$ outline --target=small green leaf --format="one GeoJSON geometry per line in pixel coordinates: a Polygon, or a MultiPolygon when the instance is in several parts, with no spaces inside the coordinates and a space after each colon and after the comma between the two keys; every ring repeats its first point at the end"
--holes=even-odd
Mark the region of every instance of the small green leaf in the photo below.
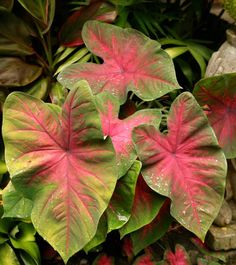
{"type": "Polygon", "coordinates": [[[24,197],[22,193],[18,191],[16,191],[12,184],[10,182],[3,192],[3,200],[4,212],[3,217],[22,218],[29,218],[31,213],[32,207],[32,201],[24,197]]]}
{"type": "Polygon", "coordinates": [[[6,244],[0,245],[0,264],[3,265],[20,265],[20,264],[13,250],[9,245],[5,243],[6,244]]]}
{"type": "Polygon", "coordinates": [[[30,88],[25,91],[23,91],[30,95],[39,99],[45,99],[47,95],[49,83],[49,78],[40,78],[40,79],[34,82],[30,87],[30,88]]]}
{"type": "Polygon", "coordinates": [[[111,200],[107,209],[108,228],[108,232],[112,231],[112,230],[121,228],[125,223],[127,223],[131,215],[131,212],[134,198],[136,182],[140,172],[141,167],[141,163],[139,161],[135,161],[125,176],[124,176],[118,181],[114,192],[111,200]]]}
{"type": "Polygon", "coordinates": [[[97,231],[93,239],[84,247],[84,251],[87,253],[91,250],[95,248],[104,242],[106,239],[108,227],[107,226],[107,219],[105,214],[104,213],[99,221],[99,222],[98,226],[97,231]]]}

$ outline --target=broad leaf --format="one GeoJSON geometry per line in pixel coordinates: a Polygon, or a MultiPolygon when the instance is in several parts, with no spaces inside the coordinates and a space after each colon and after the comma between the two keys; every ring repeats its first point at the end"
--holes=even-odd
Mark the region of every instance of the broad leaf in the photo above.
{"type": "Polygon", "coordinates": [[[150,39],[141,33],[133,29],[123,29],[116,26],[95,21],[90,21],[85,24],[82,34],[83,39],[87,47],[90,51],[103,59],[104,63],[99,65],[91,63],[83,64],[74,64],[63,71],[59,76],[59,81],[67,87],[71,87],[76,82],[81,79],[87,80],[91,86],[95,95],[103,91],[108,91],[119,99],[119,103],[124,103],[126,99],[128,91],[132,91],[143,100],[152,100],[162,96],[169,92],[179,88],[175,75],[173,63],[167,53],[162,50],[159,43],[150,39]]]}
{"type": "Polygon", "coordinates": [[[220,146],[222,147],[227,158],[232,158],[236,157],[236,94],[235,90],[236,86],[236,74],[227,74],[203,79],[197,83],[194,89],[193,93],[200,105],[204,106],[206,110],[206,114],[208,118],[210,123],[214,130],[219,142],[220,146]]]}
{"type": "Polygon", "coordinates": [[[14,57],[0,57],[0,86],[16,87],[20,86],[24,86],[28,84],[29,84],[35,80],[40,76],[42,72],[42,68],[36,65],[29,64],[23,61],[22,59],[14,57]]]}
{"type": "Polygon", "coordinates": [[[168,265],[191,265],[188,254],[187,253],[185,249],[180,245],[176,245],[175,249],[175,253],[171,252],[173,251],[167,250],[165,253],[165,261],[169,262],[168,263],[168,265]]]}
{"type": "Polygon", "coordinates": [[[46,104],[40,100],[19,92],[10,94],[5,103],[4,108],[3,135],[6,151],[6,161],[13,184],[17,190],[33,201],[33,207],[31,217],[34,225],[39,234],[53,246],[60,254],[65,262],[76,252],[81,249],[92,239],[95,234],[100,217],[107,207],[117,179],[115,163],[115,155],[110,139],[103,140],[99,116],[95,107],[94,100],[86,81],[82,81],[77,84],[78,89],[73,88],[67,98],[60,113],[60,107],[46,104]]]}
{"type": "Polygon", "coordinates": [[[119,176],[123,176],[131,166],[134,162],[137,156],[132,139],[132,132],[133,128],[139,125],[144,124],[154,124],[159,126],[161,119],[161,111],[156,109],[144,110],[139,111],[124,120],[120,120],[118,117],[119,113],[119,103],[115,97],[107,93],[102,93],[96,97],[96,104],[100,114],[102,126],[104,137],[110,136],[116,152],[117,156],[117,163],[119,172],[119,176]]]}
{"type": "Polygon", "coordinates": [[[38,25],[42,28],[43,32],[44,33],[48,31],[53,21],[55,10],[55,0],[36,0],[32,1],[24,0],[18,0],[19,3],[35,18],[38,25]]]}
{"type": "Polygon", "coordinates": [[[91,20],[98,20],[106,22],[112,22],[116,19],[117,13],[115,7],[109,3],[108,3],[104,1],[91,1],[91,3],[87,6],[82,7],[80,10],[75,12],[70,16],[62,27],[59,36],[61,44],[68,47],[71,47],[83,44],[83,40],[81,35],[83,26],[86,21],[91,20]]]}
{"type": "Polygon", "coordinates": [[[32,84],[30,84],[29,88],[23,91],[30,95],[37,98],[42,99],[46,99],[48,94],[48,90],[50,82],[49,83],[50,79],[48,78],[43,77],[37,80],[32,84]]]}
{"type": "Polygon", "coordinates": [[[158,193],[168,197],[172,200],[171,207],[171,215],[186,228],[194,233],[203,240],[208,229],[218,213],[222,203],[224,194],[226,170],[227,164],[223,152],[219,147],[215,136],[204,114],[194,98],[190,93],[186,92],[180,95],[172,104],[167,123],[169,131],[167,135],[161,134],[156,127],[149,125],[140,126],[134,129],[134,140],[136,144],[138,155],[143,164],[143,170],[141,171],[147,184],[158,193]]]}
{"type": "Polygon", "coordinates": [[[21,19],[17,17],[12,13],[5,9],[0,7],[0,55],[8,55],[9,57],[9,54],[14,55],[19,54],[24,55],[28,55],[33,54],[33,50],[31,46],[30,32],[25,24],[21,19]]]}
{"type": "Polygon", "coordinates": [[[120,232],[121,238],[130,233],[137,230],[146,225],[150,223],[156,217],[162,206],[165,200],[166,199],[158,194],[157,194],[149,188],[143,179],[141,175],[140,175],[138,179],[135,192],[135,196],[132,209],[131,216],[129,220],[120,230],[120,232]]]}
{"type": "Polygon", "coordinates": [[[169,209],[169,202],[167,199],[159,212],[153,221],[145,226],[134,232],[131,235],[132,242],[134,254],[136,255],[142,250],[152,244],[158,240],[167,232],[169,227],[173,220],[174,219],[170,216],[169,209]]]}
{"type": "Polygon", "coordinates": [[[135,193],[135,189],[137,180],[138,177],[141,169],[141,164],[139,161],[135,161],[125,176],[124,176],[118,181],[114,192],[106,212],[107,213],[108,227],[108,232],[112,231],[113,230],[121,228],[125,223],[127,223],[131,215],[131,212],[135,193]]]}

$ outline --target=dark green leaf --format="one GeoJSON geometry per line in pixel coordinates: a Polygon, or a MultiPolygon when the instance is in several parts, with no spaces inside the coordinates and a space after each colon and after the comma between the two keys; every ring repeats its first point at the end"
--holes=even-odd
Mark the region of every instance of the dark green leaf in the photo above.
{"type": "Polygon", "coordinates": [[[42,72],[42,68],[36,65],[29,64],[23,61],[22,59],[14,57],[0,57],[0,86],[14,87],[27,85],[34,81],[35,80],[40,76],[42,72]]]}
{"type": "Polygon", "coordinates": [[[31,1],[27,0],[18,0],[19,3],[35,18],[38,25],[42,28],[44,34],[45,33],[49,30],[53,21],[54,16],[55,12],[55,0],[35,0],[31,1]]]}
{"type": "Polygon", "coordinates": [[[9,54],[8,52],[13,55],[18,54],[26,55],[33,54],[34,52],[31,46],[31,43],[30,32],[26,25],[21,19],[17,17],[6,9],[4,8],[0,8],[0,55],[9,54]]]}

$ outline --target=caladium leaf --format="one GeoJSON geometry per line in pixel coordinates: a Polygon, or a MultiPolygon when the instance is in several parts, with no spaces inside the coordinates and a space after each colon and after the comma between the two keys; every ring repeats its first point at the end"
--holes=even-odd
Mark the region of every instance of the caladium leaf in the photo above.
{"type": "Polygon", "coordinates": [[[117,179],[115,155],[113,147],[109,138],[103,139],[99,115],[94,104],[94,100],[87,82],[81,81],[69,94],[61,110],[59,106],[45,104],[40,100],[19,92],[10,94],[5,103],[4,108],[3,135],[6,151],[6,162],[14,187],[34,202],[31,217],[33,223],[38,233],[50,243],[60,254],[65,262],[76,252],[81,249],[92,239],[95,234],[100,217],[107,207],[117,179]]]}
{"type": "Polygon", "coordinates": [[[198,82],[195,87],[193,93],[200,105],[204,106],[206,109],[206,114],[208,118],[210,123],[213,128],[218,139],[220,145],[223,149],[227,159],[236,157],[236,110],[236,94],[235,90],[236,84],[236,74],[226,74],[222,75],[203,79],[198,82]]]}
{"type": "Polygon", "coordinates": [[[123,29],[116,26],[95,21],[90,21],[85,24],[82,34],[83,39],[87,47],[90,51],[103,59],[104,63],[100,65],[91,63],[83,64],[75,64],[65,69],[58,77],[60,82],[66,87],[70,87],[80,79],[84,79],[88,81],[94,93],[97,94],[103,91],[108,91],[116,96],[121,104],[125,102],[128,91],[132,91],[143,100],[153,100],[169,92],[179,88],[175,75],[173,63],[167,53],[162,50],[159,43],[150,39],[141,33],[133,29],[123,29]]]}
{"type": "Polygon", "coordinates": [[[118,181],[114,192],[106,212],[107,213],[108,227],[108,232],[112,231],[113,230],[121,228],[125,223],[127,223],[131,215],[131,213],[135,192],[135,190],[137,179],[139,175],[141,168],[141,162],[137,161],[136,160],[125,176],[124,176],[118,181]]]}
{"type": "Polygon", "coordinates": [[[153,259],[149,254],[145,254],[137,258],[133,264],[134,265],[156,265],[156,263],[153,259]]]}
{"type": "Polygon", "coordinates": [[[145,226],[136,231],[131,233],[131,237],[132,241],[133,249],[134,254],[137,255],[140,251],[144,249],[158,240],[166,233],[173,220],[169,212],[169,204],[171,203],[167,199],[159,212],[153,221],[145,226]]]}
{"type": "Polygon", "coordinates": [[[102,254],[98,256],[95,260],[92,265],[114,265],[114,258],[105,254],[102,254]]]}
{"type": "Polygon", "coordinates": [[[121,238],[130,233],[137,230],[146,225],[150,223],[157,215],[163,204],[165,200],[166,199],[158,194],[157,194],[149,188],[143,179],[141,175],[140,175],[138,179],[135,192],[135,196],[132,209],[131,216],[128,222],[119,230],[120,232],[121,238]]]}
{"type": "Polygon", "coordinates": [[[91,20],[98,20],[106,22],[112,22],[116,19],[117,13],[116,8],[111,4],[104,1],[91,1],[91,3],[87,6],[80,8],[80,10],[75,12],[70,16],[62,27],[59,36],[60,41],[62,45],[69,47],[77,46],[83,44],[83,40],[81,35],[83,26],[86,21],[91,20]]]}
{"type": "Polygon", "coordinates": [[[134,139],[139,157],[143,165],[142,173],[147,184],[155,191],[171,199],[171,215],[186,228],[196,234],[203,241],[206,233],[219,211],[223,200],[224,194],[226,170],[227,165],[225,157],[219,146],[212,129],[209,125],[206,117],[194,98],[190,93],[186,92],[180,95],[172,104],[167,123],[169,133],[166,135],[161,134],[157,128],[151,125],[146,125],[140,126],[134,129],[134,139]]]}
{"type": "Polygon", "coordinates": [[[166,264],[171,265],[191,265],[188,254],[187,253],[183,246],[177,244],[175,248],[175,253],[169,250],[166,250],[165,255],[165,261],[169,262],[166,264]]]}
{"type": "Polygon", "coordinates": [[[119,176],[123,176],[131,166],[134,162],[137,156],[134,145],[132,141],[132,132],[133,128],[139,125],[144,124],[153,124],[159,126],[161,119],[161,111],[157,109],[149,109],[139,111],[124,120],[120,120],[118,117],[120,108],[119,103],[115,97],[106,92],[99,94],[96,98],[96,104],[100,114],[102,126],[104,137],[110,136],[117,155],[117,161],[119,176]]]}
{"type": "Polygon", "coordinates": [[[42,28],[44,34],[45,33],[49,30],[53,21],[54,16],[55,12],[55,0],[36,0],[32,1],[22,0],[18,0],[19,3],[35,18],[38,25],[42,28]]]}

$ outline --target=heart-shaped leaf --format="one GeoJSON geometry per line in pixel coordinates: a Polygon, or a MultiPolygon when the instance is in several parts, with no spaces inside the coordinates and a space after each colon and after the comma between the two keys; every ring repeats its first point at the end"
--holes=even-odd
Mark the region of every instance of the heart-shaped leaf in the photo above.
{"type": "Polygon", "coordinates": [[[165,253],[165,261],[169,262],[168,263],[168,265],[191,265],[188,254],[187,253],[183,246],[177,244],[175,248],[175,253],[171,252],[173,251],[167,250],[165,253]]]}
{"type": "Polygon", "coordinates": [[[55,0],[36,0],[32,1],[24,0],[18,0],[19,3],[36,19],[36,21],[43,31],[43,33],[46,33],[49,29],[50,28],[53,21],[55,10],[55,0]]]}
{"type": "Polygon", "coordinates": [[[190,93],[186,92],[180,95],[172,104],[168,119],[168,135],[161,134],[157,128],[151,125],[146,125],[140,126],[134,129],[134,140],[136,144],[138,155],[143,164],[143,170],[141,171],[147,184],[158,193],[168,197],[172,200],[171,207],[171,215],[186,228],[194,233],[203,240],[208,229],[218,213],[222,203],[224,194],[226,170],[227,165],[225,157],[209,124],[206,117],[194,98],[190,93]]]}
{"type": "Polygon", "coordinates": [[[165,200],[165,198],[164,197],[157,194],[149,188],[143,179],[141,175],[140,175],[138,179],[136,187],[134,200],[130,219],[129,220],[120,230],[120,232],[121,238],[130,233],[137,230],[146,225],[150,223],[156,217],[162,206],[165,200]]]}
{"type": "Polygon", "coordinates": [[[29,84],[35,80],[40,76],[42,72],[42,68],[36,65],[29,64],[25,62],[21,59],[16,57],[0,57],[0,86],[6,86],[10,87],[23,86],[29,84]]]}
{"type": "Polygon", "coordinates": [[[91,3],[87,6],[82,7],[80,10],[75,12],[70,16],[62,27],[59,36],[60,41],[63,46],[71,47],[83,44],[83,40],[81,35],[83,26],[86,21],[91,20],[98,20],[106,22],[112,22],[116,19],[117,13],[115,7],[109,3],[108,3],[104,1],[98,1],[100,0],[96,1],[91,1],[91,3]]]}
{"type": "Polygon", "coordinates": [[[203,79],[198,82],[195,87],[193,93],[200,105],[204,106],[206,109],[206,114],[208,118],[210,123],[213,128],[218,139],[220,145],[224,151],[227,158],[236,158],[236,89],[236,74],[226,74],[222,75],[203,79]]]}
{"type": "Polygon", "coordinates": [[[137,112],[131,116],[123,120],[118,119],[120,105],[116,98],[108,93],[104,92],[106,93],[102,93],[96,97],[96,104],[100,114],[102,125],[103,133],[105,137],[110,136],[117,155],[117,163],[119,172],[119,176],[123,176],[131,166],[134,162],[137,156],[132,139],[132,132],[133,128],[139,125],[144,124],[154,124],[157,126],[159,126],[161,119],[161,111],[156,109],[150,109],[142,110],[137,112]]]}
{"type": "Polygon", "coordinates": [[[113,230],[121,228],[125,223],[127,223],[131,215],[131,212],[135,193],[135,189],[137,180],[141,169],[141,162],[139,161],[135,161],[134,163],[128,171],[127,174],[120,179],[118,181],[114,192],[106,212],[107,213],[108,225],[108,232],[112,231],[113,230]]]}
{"type": "Polygon", "coordinates": [[[31,217],[34,225],[39,234],[49,242],[60,254],[65,262],[76,252],[81,249],[92,239],[95,234],[100,217],[107,207],[117,179],[115,163],[115,153],[110,139],[103,139],[99,116],[95,106],[94,99],[86,81],[81,81],[69,94],[61,110],[58,106],[45,104],[40,100],[19,92],[10,94],[5,103],[4,108],[3,135],[6,151],[6,163],[12,179],[13,185],[26,197],[33,201],[33,207],[31,217]]]}
{"type": "Polygon", "coordinates": [[[175,75],[173,63],[167,53],[162,50],[159,43],[150,39],[141,33],[133,29],[123,29],[116,26],[95,21],[90,21],[85,24],[82,34],[83,38],[86,45],[91,52],[101,57],[105,62],[100,65],[90,63],[84,64],[74,64],[63,71],[59,76],[59,80],[64,86],[69,87],[80,79],[84,79],[88,81],[94,93],[97,94],[103,91],[108,91],[116,96],[121,104],[125,102],[128,91],[132,91],[143,100],[153,100],[169,92],[179,88],[175,75]]]}
{"type": "Polygon", "coordinates": [[[133,249],[134,254],[137,255],[139,252],[155,242],[159,239],[167,232],[169,227],[173,220],[174,219],[170,216],[169,209],[169,204],[170,204],[169,200],[166,200],[164,204],[155,218],[152,222],[143,227],[136,231],[131,233],[131,237],[132,241],[133,249]]]}

